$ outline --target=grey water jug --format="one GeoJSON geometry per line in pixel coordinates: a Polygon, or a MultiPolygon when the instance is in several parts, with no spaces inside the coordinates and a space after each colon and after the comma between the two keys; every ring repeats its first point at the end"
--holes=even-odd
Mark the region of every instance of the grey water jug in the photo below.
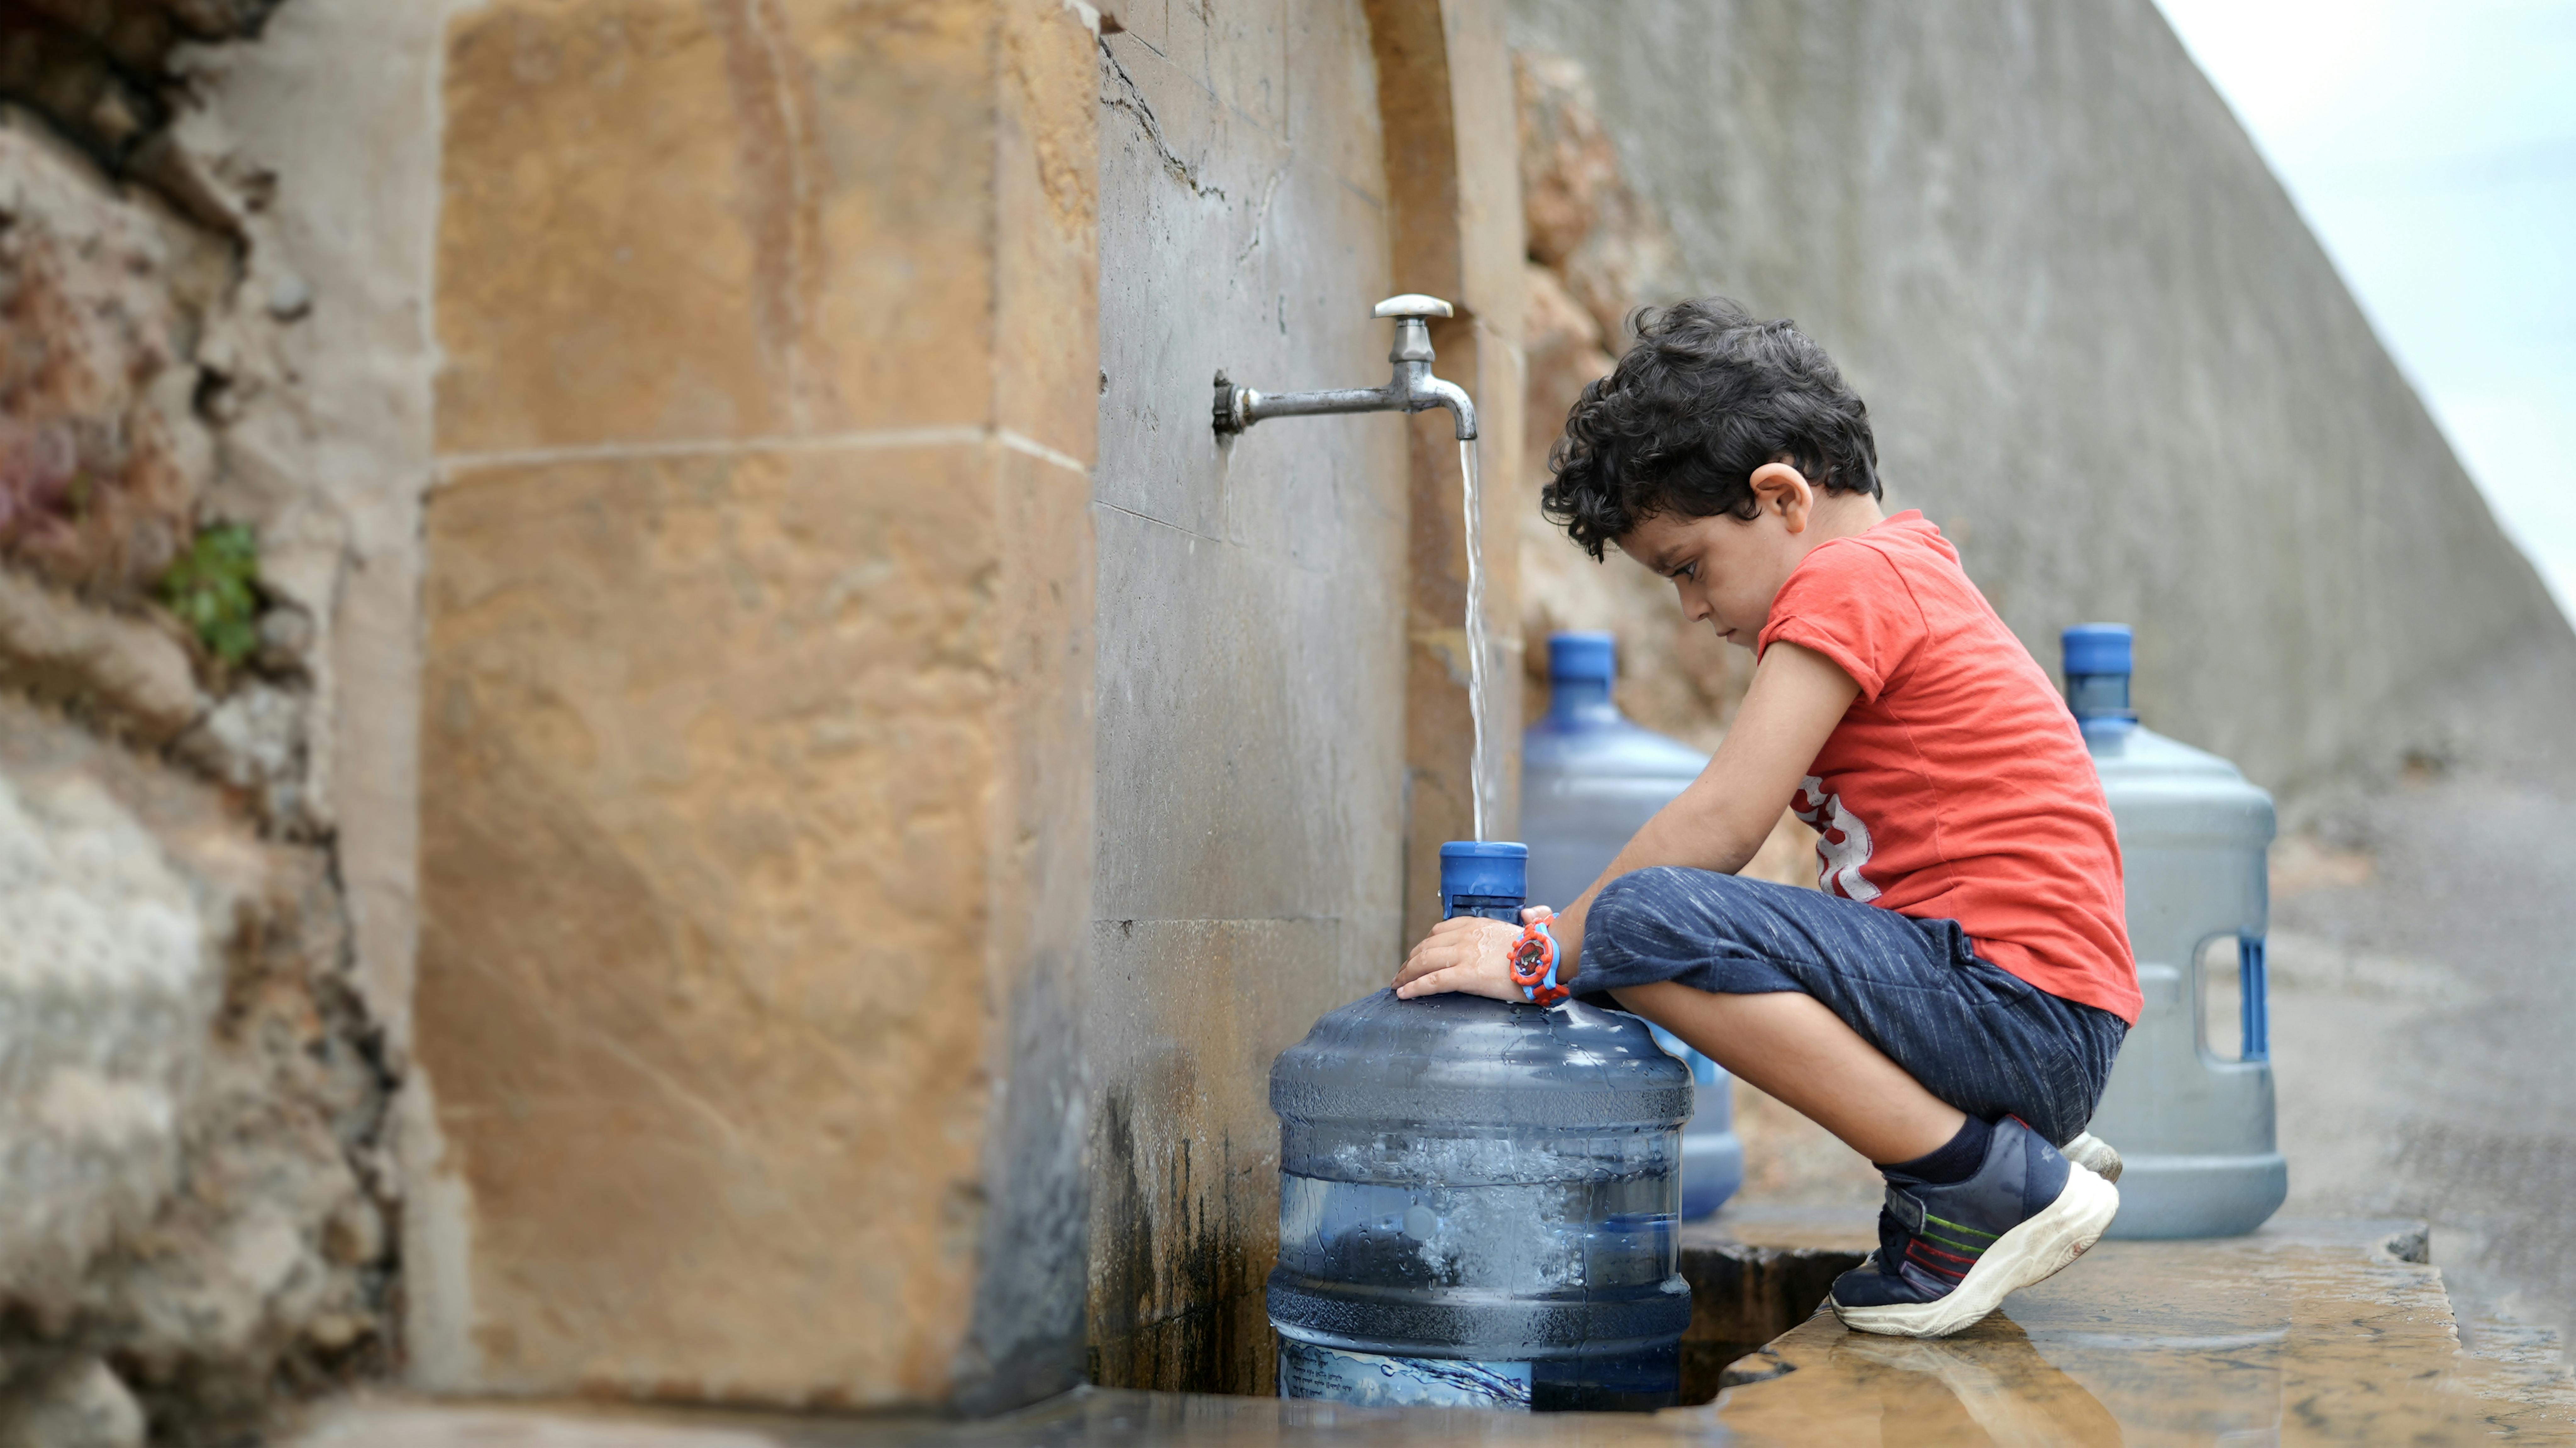
{"type": "Polygon", "coordinates": [[[2122,1153],[2121,1206],[2108,1234],[2116,1238],[2218,1237],[2252,1232],[2276,1211],[2287,1195],[2287,1167],[2277,1147],[2264,954],[2268,904],[2267,851],[2276,829],[2273,800],[2226,761],[2142,728],[2130,706],[2131,632],[2125,625],[2093,624],[2067,629],[2062,643],[2070,706],[2080,722],[2114,817],[2124,865],[2127,921],[2145,1004],[2124,1045],[2090,1129],[2122,1153]]]}
{"type": "MultiPolygon", "coordinates": [[[[1545,716],[1525,731],[1522,812],[1531,899],[1562,909],[1594,881],[1641,826],[1701,773],[1709,756],[1665,736],[1641,728],[1624,717],[1611,697],[1616,674],[1615,640],[1606,632],[1559,632],[1549,638],[1550,708],[1545,716]]],[[[1691,1068],[1697,1105],[1683,1137],[1682,1215],[1689,1220],[1710,1215],[1740,1187],[1744,1171],[1743,1147],[1732,1127],[1731,1077],[1715,1062],[1658,1028],[1657,1039],[1691,1068]]]]}
{"type": "MultiPolygon", "coordinates": [[[[1270,1101],[1281,1122],[1280,1252],[1266,1292],[1269,1316],[1280,1337],[1279,1395],[1369,1404],[1551,1409],[1649,1409],[1671,1405],[1678,1390],[1680,1337],[1691,1316],[1689,1287],[1677,1270],[1679,1129],[1690,1110],[1691,1077],[1634,1016],[1569,1001],[1552,1008],[1454,994],[1401,1000],[1385,989],[1326,1015],[1273,1065],[1270,1101]]],[[[1443,898],[1448,913],[1515,915],[1525,895],[1521,845],[1455,842],[1443,849],[1443,898]]]]}

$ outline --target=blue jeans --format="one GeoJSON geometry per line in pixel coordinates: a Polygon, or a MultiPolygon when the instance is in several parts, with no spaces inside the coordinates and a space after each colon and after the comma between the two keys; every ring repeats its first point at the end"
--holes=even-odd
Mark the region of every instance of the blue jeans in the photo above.
{"type": "Polygon", "coordinates": [[[1919,919],[1811,890],[1694,869],[1658,867],[1627,874],[1604,888],[1587,919],[1576,987],[1586,995],[1665,980],[1720,995],[1802,992],[1817,999],[1935,1095],[1965,1113],[1989,1120],[2015,1115],[2053,1144],[2062,1145],[2083,1131],[2098,1101],[2127,1028],[2117,1015],[2050,994],[1977,957],[1957,921],[1919,919]]]}

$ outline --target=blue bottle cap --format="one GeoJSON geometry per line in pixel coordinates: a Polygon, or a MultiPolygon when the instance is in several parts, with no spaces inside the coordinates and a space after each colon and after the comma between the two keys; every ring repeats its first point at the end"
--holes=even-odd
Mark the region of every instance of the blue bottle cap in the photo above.
{"type": "Polygon", "coordinates": [[[1528,847],[1523,843],[1491,841],[1451,841],[1441,846],[1441,894],[1444,901],[1462,896],[1526,899],[1528,847]]]}
{"type": "Polygon", "coordinates": [[[1615,680],[1615,636],[1606,632],[1567,631],[1552,634],[1548,640],[1550,680],[1592,680],[1607,684],[1615,680]]]}
{"type": "Polygon", "coordinates": [[[2133,636],[2131,628],[2126,624],[2094,623],[2068,627],[2062,634],[2063,670],[2067,676],[2129,674],[2133,673],[2133,636]]]}

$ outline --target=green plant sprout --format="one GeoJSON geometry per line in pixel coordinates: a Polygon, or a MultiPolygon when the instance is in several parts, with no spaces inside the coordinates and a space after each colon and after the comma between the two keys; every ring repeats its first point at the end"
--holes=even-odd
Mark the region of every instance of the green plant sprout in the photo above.
{"type": "Polygon", "coordinates": [[[165,606],[192,629],[207,651],[228,665],[240,665],[259,644],[258,547],[254,531],[246,524],[226,523],[200,529],[189,549],[172,563],[159,580],[158,593],[165,606]]]}

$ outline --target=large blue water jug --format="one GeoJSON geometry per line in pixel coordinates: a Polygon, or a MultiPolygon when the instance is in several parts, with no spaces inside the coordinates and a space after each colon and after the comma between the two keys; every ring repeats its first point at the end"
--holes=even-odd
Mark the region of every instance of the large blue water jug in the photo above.
{"type": "Polygon", "coordinates": [[[2070,706],[2081,724],[2114,817],[2124,864],[2127,920],[2144,1000],[2140,1019],[2127,1038],[2090,1129],[2122,1153],[2121,1208],[2108,1233],[2117,1238],[2215,1237],[2251,1233],[2275,1212],[2287,1196],[2287,1165],[2277,1147],[2264,954],[2268,901],[2267,850],[2275,832],[2274,802],[2227,761],[2141,728],[2130,705],[2131,635],[2126,625],[2094,624],[2067,629],[2062,643],[2070,706]]]}
{"type": "MultiPolygon", "coordinates": [[[[1692,1313],[1677,1257],[1679,1128],[1691,1109],[1691,1077],[1634,1016],[1569,1001],[1551,1009],[1451,994],[1404,1001],[1384,990],[1327,1015],[1273,1066],[1270,1101],[1281,1122],[1280,1262],[1268,1281],[1267,1312],[1280,1337],[1280,1396],[1392,1405],[1458,1405],[1534,1409],[1648,1409],[1671,1405],[1678,1391],[1679,1341],[1692,1313]]],[[[1525,896],[1523,846],[1484,842],[1443,847],[1445,909],[1515,918],[1525,896]]]]}
{"type": "MultiPolygon", "coordinates": [[[[1529,852],[1528,875],[1531,898],[1562,909],[1594,881],[1641,826],[1703,771],[1709,756],[1626,720],[1612,698],[1616,668],[1615,641],[1608,633],[1560,632],[1549,638],[1550,712],[1525,732],[1522,821],[1529,852]]],[[[1716,1063],[1657,1028],[1657,1039],[1687,1062],[1696,1083],[1696,1110],[1683,1136],[1683,1217],[1694,1220],[1712,1213],[1740,1188],[1744,1171],[1742,1145],[1732,1128],[1731,1079],[1716,1063]]]]}

